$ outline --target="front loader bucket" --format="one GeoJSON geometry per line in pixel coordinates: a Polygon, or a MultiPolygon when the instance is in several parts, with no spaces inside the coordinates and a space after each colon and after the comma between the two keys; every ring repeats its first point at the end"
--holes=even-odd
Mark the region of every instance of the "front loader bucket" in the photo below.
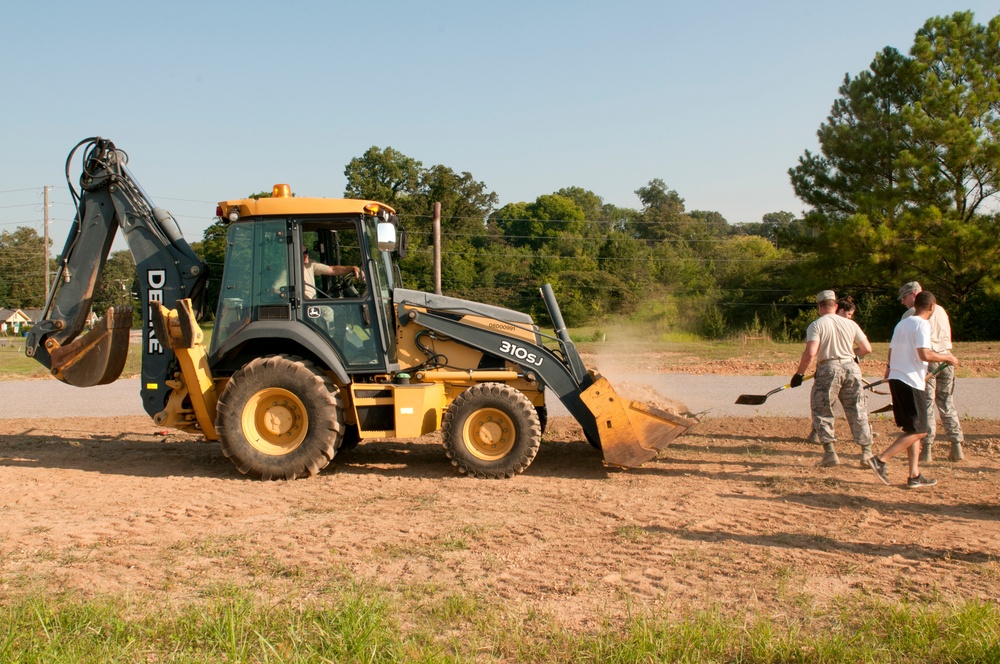
{"type": "Polygon", "coordinates": [[[652,459],[674,439],[690,430],[697,422],[636,401],[622,399],[606,379],[598,375],[594,383],[581,394],[581,399],[594,416],[600,436],[600,442],[606,463],[623,467],[635,467],[652,459]]]}
{"type": "Polygon", "coordinates": [[[116,380],[122,372],[127,358],[132,317],[131,306],[109,308],[105,316],[85,335],[64,346],[60,346],[54,341],[46,342],[52,346],[48,349],[51,360],[51,373],[62,382],[79,387],[87,387],[110,383],[116,380]]]}

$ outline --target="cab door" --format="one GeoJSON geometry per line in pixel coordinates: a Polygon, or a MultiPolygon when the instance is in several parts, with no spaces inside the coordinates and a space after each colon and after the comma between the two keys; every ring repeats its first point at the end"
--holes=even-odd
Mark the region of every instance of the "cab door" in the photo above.
{"type": "Polygon", "coordinates": [[[302,257],[295,293],[300,320],[326,338],[340,357],[348,373],[380,373],[386,370],[381,333],[374,310],[375,304],[369,271],[357,218],[351,219],[303,220],[297,223],[297,255],[302,257]],[[355,265],[361,269],[361,279],[328,272],[342,272],[355,265]]]}

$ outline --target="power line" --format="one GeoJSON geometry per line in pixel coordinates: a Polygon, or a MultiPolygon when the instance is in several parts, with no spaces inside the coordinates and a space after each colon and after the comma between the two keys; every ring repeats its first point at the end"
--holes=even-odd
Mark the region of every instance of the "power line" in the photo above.
{"type": "Polygon", "coordinates": [[[4,206],[0,206],[0,209],[9,209],[25,207],[32,207],[37,206],[42,204],[38,203],[29,203],[27,204],[21,204],[4,206]]]}
{"type": "Polygon", "coordinates": [[[0,191],[0,194],[14,193],[30,191],[41,191],[45,187],[36,187],[32,188],[26,188],[20,189],[6,190],[0,191]]]}

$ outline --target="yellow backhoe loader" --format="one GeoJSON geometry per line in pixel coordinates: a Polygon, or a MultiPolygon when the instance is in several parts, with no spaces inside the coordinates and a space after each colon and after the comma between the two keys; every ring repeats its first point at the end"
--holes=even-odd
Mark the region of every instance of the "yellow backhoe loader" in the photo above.
{"type": "Polygon", "coordinates": [[[175,220],[148,199],[126,168],[127,156],[109,141],[98,137],[80,141],[67,158],[67,181],[74,152],[85,145],[79,194],[69,182],[78,210],[44,314],[27,337],[26,351],[65,383],[81,387],[111,382],[121,374],[129,344],[130,310],[111,309],[92,331],[80,336],[115,233],[121,230],[136,261],[143,307],[141,396],[145,409],[158,425],[199,433],[216,442],[241,472],[266,480],[315,475],[340,452],[372,439],[413,438],[441,429],[446,456],[460,472],[479,478],[507,478],[526,470],[538,452],[547,417],[546,400],[554,395],[580,424],[589,443],[601,449],[608,464],[631,468],[651,459],[696,422],[620,397],[606,379],[585,367],[567,331],[551,287],[544,285],[540,292],[554,327],[554,336],[545,336],[529,315],[500,307],[406,289],[401,284],[396,261],[405,256],[405,235],[392,208],[372,200],[292,197],[288,185],[275,185],[272,197],[221,201],[215,213],[228,226],[227,251],[210,346],[206,347],[198,322],[208,270],[184,239],[175,220]]]}

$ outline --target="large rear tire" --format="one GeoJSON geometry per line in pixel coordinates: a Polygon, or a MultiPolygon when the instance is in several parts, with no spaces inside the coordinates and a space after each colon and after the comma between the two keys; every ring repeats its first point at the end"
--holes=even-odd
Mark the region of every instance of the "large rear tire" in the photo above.
{"type": "Polygon", "coordinates": [[[507,385],[498,383],[484,383],[468,388],[452,402],[442,418],[442,441],[448,457],[460,472],[477,478],[496,479],[511,477],[522,472],[531,464],[539,449],[541,434],[539,419],[534,406],[521,392],[507,385]]]}
{"type": "Polygon", "coordinates": [[[223,454],[230,459],[241,473],[267,480],[290,479],[315,475],[330,463],[340,445],[343,433],[343,405],[339,388],[311,362],[293,356],[277,355],[253,360],[232,376],[218,403],[217,425],[223,454]]]}

